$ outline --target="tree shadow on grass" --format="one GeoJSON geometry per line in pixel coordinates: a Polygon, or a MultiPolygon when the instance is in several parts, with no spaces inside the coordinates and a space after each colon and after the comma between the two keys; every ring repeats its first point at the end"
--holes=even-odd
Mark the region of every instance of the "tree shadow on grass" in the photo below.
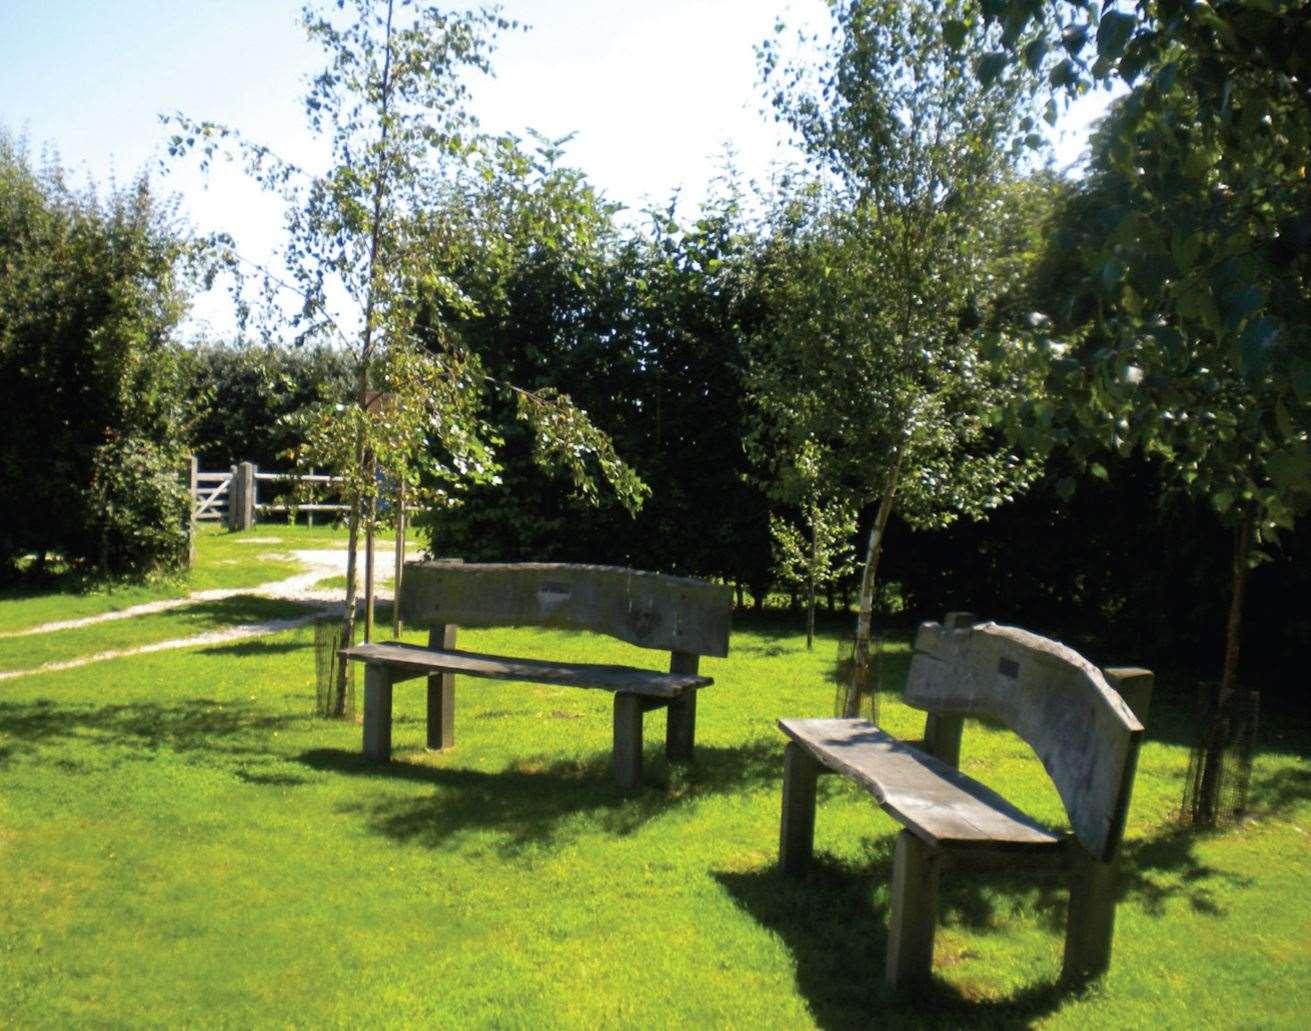
{"type": "Polygon", "coordinates": [[[247,639],[229,644],[211,646],[200,649],[203,654],[225,656],[236,658],[257,656],[261,657],[311,651],[314,644],[308,640],[291,640],[247,639]]]}
{"type": "Polygon", "coordinates": [[[64,704],[43,700],[21,703],[0,703],[0,736],[7,739],[6,748],[0,751],[0,766],[22,755],[34,755],[47,746],[71,745],[81,749],[101,745],[135,748],[145,757],[162,749],[183,753],[206,752],[224,759],[270,756],[267,741],[273,732],[290,727],[299,718],[289,715],[277,715],[237,702],[202,698],[170,703],[136,702],[110,705],[64,704]]]}
{"type": "Polygon", "coordinates": [[[360,813],[372,831],[400,842],[434,848],[465,832],[491,831],[500,837],[499,850],[509,857],[552,845],[584,831],[574,820],[584,816],[587,828],[618,836],[632,834],[653,819],[702,797],[739,792],[776,781],[781,770],[777,743],[763,740],[733,748],[698,745],[696,763],[690,767],[669,767],[655,749],[646,750],[643,786],[626,792],[613,783],[609,750],[581,760],[523,759],[504,770],[492,772],[420,762],[374,762],[355,752],[322,749],[305,752],[299,759],[312,769],[340,773],[383,784],[407,783],[433,789],[422,793],[361,794],[361,800],[346,807],[346,811],[360,813]]]}
{"type": "Polygon", "coordinates": [[[1295,767],[1284,767],[1266,775],[1254,772],[1248,798],[1248,813],[1257,818],[1285,818],[1293,811],[1302,807],[1311,799],[1311,767],[1303,765],[1295,767]]]}

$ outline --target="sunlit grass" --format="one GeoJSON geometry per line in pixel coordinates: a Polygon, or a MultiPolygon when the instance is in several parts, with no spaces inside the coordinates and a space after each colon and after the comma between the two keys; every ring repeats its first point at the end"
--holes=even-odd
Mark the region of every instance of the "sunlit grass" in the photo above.
{"type": "MultiPolygon", "coordinates": [[[[308,629],[217,647],[117,660],[0,684],[0,985],[0,1026],[737,1027],[1302,1027],[1311,1001],[1311,747],[1305,719],[1268,720],[1254,777],[1255,820],[1223,835],[1186,835],[1172,823],[1187,762],[1190,686],[1163,679],[1151,716],[1130,819],[1113,967],[1105,982],[1080,995],[1057,989],[1065,895],[1056,882],[1026,875],[945,876],[934,990],[921,999],[887,997],[881,985],[893,822],[847,781],[824,778],[816,839],[820,863],[808,880],[788,883],[775,873],[783,737],[773,726],[777,716],[831,714],[833,636],[808,654],[798,632],[740,619],[730,659],[702,662],[716,683],[700,696],[697,763],[687,771],[665,764],[661,713],[647,716],[646,787],[625,795],[610,780],[611,696],[599,692],[463,679],[457,688],[456,748],[442,755],[424,751],[422,680],[396,687],[395,762],[380,766],[361,760],[359,725],[315,719],[312,634],[308,629]]],[[[964,767],[1040,817],[1059,823],[1062,810],[1034,756],[1010,734],[970,723],[965,733],[964,767]]],[[[461,646],[530,656],[661,665],[664,656],[587,635],[510,629],[461,632],[461,646]]],[[[908,649],[895,642],[886,652],[883,723],[898,736],[918,738],[923,718],[896,699],[908,649]]]]}
{"type": "Polygon", "coordinates": [[[344,546],[345,534],[340,528],[275,525],[259,526],[249,532],[233,533],[209,523],[198,528],[196,563],[189,573],[140,583],[113,584],[75,593],[55,587],[38,590],[11,590],[0,593],[0,634],[48,623],[114,612],[152,601],[182,597],[194,591],[248,587],[292,576],[303,568],[287,553],[293,549],[344,546]],[[279,552],[287,557],[274,558],[279,552]]]}

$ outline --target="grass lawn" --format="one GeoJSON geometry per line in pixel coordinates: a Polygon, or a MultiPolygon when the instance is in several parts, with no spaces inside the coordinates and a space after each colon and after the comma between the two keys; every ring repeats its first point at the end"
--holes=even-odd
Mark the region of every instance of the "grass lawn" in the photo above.
{"type": "MultiPolygon", "coordinates": [[[[842,779],[822,779],[815,873],[797,885],[775,874],[783,738],[774,718],[832,712],[831,638],[807,654],[800,634],[740,619],[729,659],[702,662],[717,683],[701,696],[697,764],[686,771],[665,766],[660,714],[648,718],[647,787],[625,796],[609,781],[610,696],[595,691],[460,680],[455,749],[425,753],[421,681],[397,686],[396,761],[384,766],[361,761],[359,725],[315,719],[311,630],[193,650],[145,655],[0,682],[0,985],[0,1026],[390,1026],[774,1028],[899,1026],[1302,1027],[1311,1008],[1311,729],[1304,718],[1268,718],[1253,779],[1257,818],[1223,835],[1187,835],[1172,825],[1187,761],[1191,687],[1163,678],[1150,719],[1132,807],[1113,967],[1105,982],[1075,995],[1057,989],[1065,895],[1055,882],[1020,875],[945,876],[934,991],[919,1000],[889,998],[881,986],[894,822],[842,779]]],[[[1041,818],[1061,823],[1061,805],[1028,748],[1007,733],[968,724],[962,765],[1041,818]]],[[[462,633],[467,648],[587,661],[659,663],[661,657],[596,637],[509,629],[462,633]]],[[[890,695],[883,700],[885,726],[915,739],[923,718],[890,695]]],[[[7,663],[28,667],[33,638],[2,641],[7,663]]],[[[892,648],[885,670],[904,672],[905,646],[892,648]]],[[[241,555],[260,550],[231,535],[223,546],[241,555]]]]}
{"type": "Polygon", "coordinates": [[[145,584],[127,584],[78,592],[53,588],[0,591],[0,634],[11,633],[46,623],[98,615],[157,600],[179,598],[196,591],[250,587],[292,576],[302,568],[288,552],[292,549],[309,549],[345,546],[345,532],[331,527],[266,525],[245,533],[231,533],[213,524],[202,524],[198,529],[196,563],[185,575],[163,577],[145,584]]]}

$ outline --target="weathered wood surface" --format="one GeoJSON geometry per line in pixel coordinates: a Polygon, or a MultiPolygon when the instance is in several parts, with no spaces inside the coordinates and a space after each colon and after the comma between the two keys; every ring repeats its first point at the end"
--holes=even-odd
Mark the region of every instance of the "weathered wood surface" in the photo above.
{"type": "Polygon", "coordinates": [[[928,846],[908,830],[898,835],[895,847],[885,971],[886,982],[894,991],[930,979],[936,925],[938,892],[942,854],[928,846]]]}
{"type": "Polygon", "coordinates": [[[365,671],[363,723],[363,754],[372,760],[386,762],[391,756],[391,744],[393,689],[391,676],[386,667],[370,664],[365,671]]]}
{"type": "Polygon", "coordinates": [[[643,709],[641,696],[624,691],[615,693],[613,704],[613,733],[612,770],[617,785],[624,789],[635,787],[641,781],[643,742],[643,709]]]}
{"type": "Polygon", "coordinates": [[[596,689],[669,699],[713,684],[713,679],[695,674],[671,673],[616,665],[574,664],[532,659],[497,656],[457,650],[434,650],[418,646],[391,642],[359,645],[341,651],[341,656],[410,672],[414,675],[441,673],[596,689]]]}
{"type": "Polygon", "coordinates": [[[1134,667],[1109,667],[1102,670],[1108,684],[1117,692],[1132,711],[1140,723],[1146,723],[1154,687],[1154,675],[1150,670],[1134,667]]]}
{"type": "Polygon", "coordinates": [[[818,762],[810,752],[795,742],[789,742],[785,749],[780,832],[779,865],[784,874],[795,875],[803,873],[809,866],[812,858],[816,808],[818,762]]]}
{"type": "Polygon", "coordinates": [[[923,841],[934,848],[953,849],[984,845],[1004,849],[1059,849],[1063,844],[1061,837],[1020,811],[992,790],[932,756],[899,741],[864,719],[780,719],[779,728],[823,765],[852,779],[870,791],[883,808],[923,841]]]}
{"type": "Polygon", "coordinates": [[[730,587],[697,580],[616,567],[536,563],[506,564],[434,562],[406,564],[400,608],[406,625],[450,624],[465,627],[532,625],[603,633],[638,646],[720,657],[728,655],[732,597],[730,587]]]}
{"type": "Polygon", "coordinates": [[[932,622],[920,625],[904,698],[908,704],[939,714],[988,717],[1002,721],[1035,750],[1057,789],[1077,837],[1096,858],[1105,859],[1114,853],[1122,834],[1143,726],[1097,668],[1069,647],[1020,629],[985,623],[952,631],[932,622]]]}
{"type": "MultiPolygon", "coordinates": [[[[693,762],[696,718],[697,691],[687,691],[676,699],[671,699],[667,709],[666,726],[666,757],[672,763],[688,763],[693,762]]],[[[673,652],[670,658],[670,673],[684,675],[697,675],[699,668],[699,656],[682,652],[673,652]]]]}
{"type": "Polygon", "coordinates": [[[1079,982],[1099,975],[1109,968],[1112,949],[1118,874],[1118,861],[1103,863],[1075,848],[1070,852],[1074,867],[1069,899],[1062,977],[1068,981],[1079,982]]]}
{"type": "MultiPolygon", "coordinates": [[[[427,675],[427,748],[431,750],[444,750],[454,746],[454,713],[455,707],[454,674],[442,672],[427,675]]],[[[435,650],[451,650],[455,648],[458,628],[439,624],[430,628],[428,648],[435,650]]]]}

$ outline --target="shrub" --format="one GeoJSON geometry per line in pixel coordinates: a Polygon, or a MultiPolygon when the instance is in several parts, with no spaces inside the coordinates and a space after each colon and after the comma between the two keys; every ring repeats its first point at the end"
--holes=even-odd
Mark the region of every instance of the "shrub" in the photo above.
{"type": "Polygon", "coordinates": [[[14,572],[25,554],[60,554],[73,570],[130,575],[176,564],[184,553],[177,545],[176,489],[163,483],[176,472],[183,434],[185,394],[171,337],[185,310],[189,246],[183,241],[171,207],[158,203],[145,176],[104,193],[71,189],[56,161],[34,168],[23,144],[0,132],[0,408],[6,422],[0,445],[0,573],[14,572]]]}

